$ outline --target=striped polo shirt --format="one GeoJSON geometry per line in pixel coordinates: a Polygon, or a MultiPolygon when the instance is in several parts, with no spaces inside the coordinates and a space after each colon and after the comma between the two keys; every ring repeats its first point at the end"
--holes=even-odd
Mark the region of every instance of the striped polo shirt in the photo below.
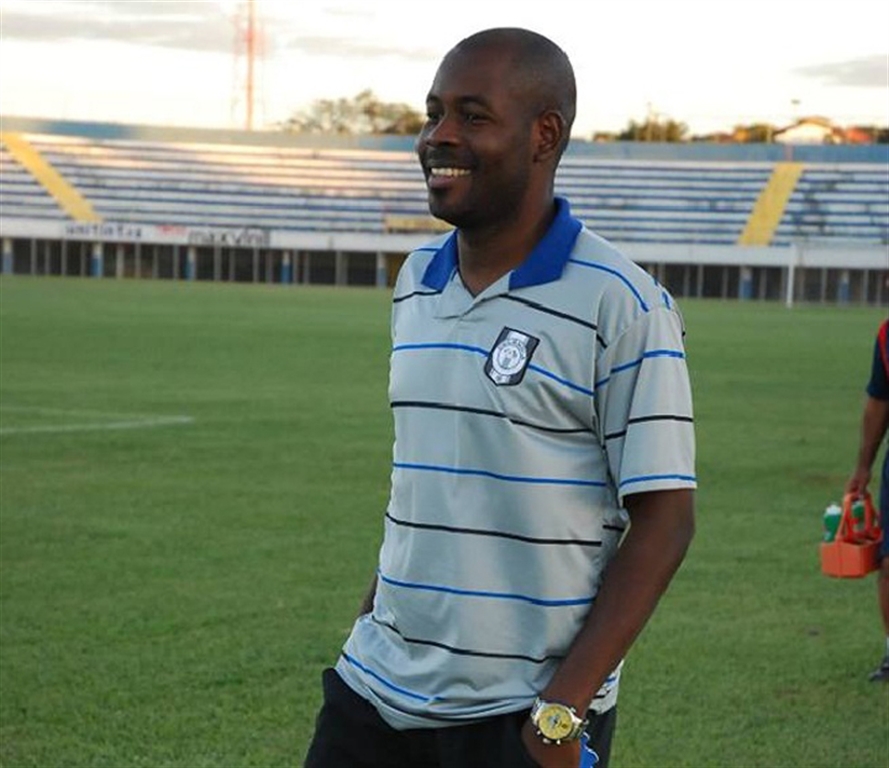
{"type": "MultiPolygon", "coordinates": [[[[373,611],[357,620],[337,664],[338,674],[395,728],[436,727],[527,709],[552,676],[593,604],[603,574],[629,522],[621,501],[626,494],[695,487],[692,406],[683,342],[683,322],[672,299],[654,279],[570,215],[568,202],[557,198],[557,216],[546,234],[522,264],[474,297],[464,287],[457,269],[457,239],[453,232],[412,253],[401,270],[394,293],[389,393],[395,428],[391,485],[373,611]]],[[[616,672],[593,703],[601,711],[613,705],[617,692],[616,672]]]]}

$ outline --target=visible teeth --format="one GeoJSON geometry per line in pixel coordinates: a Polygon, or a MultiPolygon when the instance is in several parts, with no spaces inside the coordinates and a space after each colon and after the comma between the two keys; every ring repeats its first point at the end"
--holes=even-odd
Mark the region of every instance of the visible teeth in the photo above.
{"type": "Polygon", "coordinates": [[[435,176],[452,177],[460,177],[469,175],[470,171],[466,169],[456,168],[431,168],[430,171],[431,175],[435,176]]]}

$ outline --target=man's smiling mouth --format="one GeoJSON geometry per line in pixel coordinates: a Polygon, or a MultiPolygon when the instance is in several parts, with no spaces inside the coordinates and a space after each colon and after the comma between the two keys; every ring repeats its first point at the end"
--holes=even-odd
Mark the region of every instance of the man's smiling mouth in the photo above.
{"type": "Polygon", "coordinates": [[[467,176],[471,173],[468,169],[449,167],[435,167],[429,169],[430,176],[435,177],[453,178],[467,176]]]}

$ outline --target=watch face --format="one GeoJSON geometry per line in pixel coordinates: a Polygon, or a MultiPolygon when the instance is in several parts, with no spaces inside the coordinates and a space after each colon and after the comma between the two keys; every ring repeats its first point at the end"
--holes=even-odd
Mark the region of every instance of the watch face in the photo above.
{"type": "Polygon", "coordinates": [[[572,732],[574,725],[569,708],[560,704],[545,704],[538,714],[537,726],[544,737],[553,741],[564,739],[572,732]]]}

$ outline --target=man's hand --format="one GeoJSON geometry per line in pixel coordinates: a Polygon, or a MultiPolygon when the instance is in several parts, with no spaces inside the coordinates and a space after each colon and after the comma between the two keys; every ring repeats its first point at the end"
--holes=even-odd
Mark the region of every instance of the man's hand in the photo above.
{"type": "Polygon", "coordinates": [[[528,753],[541,768],[579,768],[581,757],[581,745],[580,740],[564,743],[560,745],[550,744],[545,744],[537,734],[535,728],[529,718],[524,723],[521,736],[524,745],[528,753]]]}
{"type": "Polygon", "coordinates": [[[867,491],[871,476],[871,471],[869,467],[857,468],[846,484],[845,493],[849,494],[853,494],[857,496],[864,496],[867,491]]]}

